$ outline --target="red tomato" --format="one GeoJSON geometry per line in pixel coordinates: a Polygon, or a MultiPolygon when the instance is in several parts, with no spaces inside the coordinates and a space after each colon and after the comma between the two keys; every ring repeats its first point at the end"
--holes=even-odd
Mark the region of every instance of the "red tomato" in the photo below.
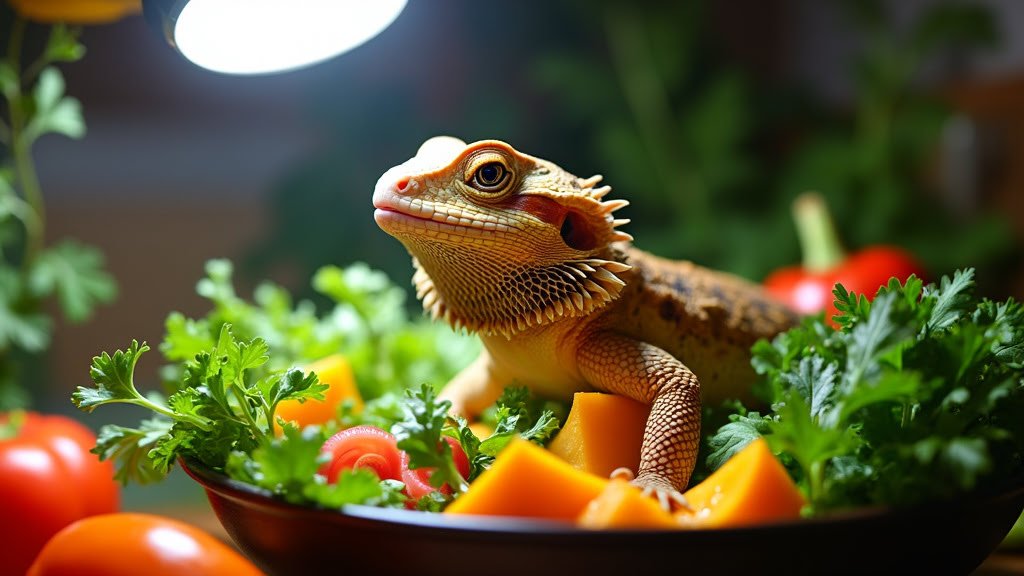
{"type": "Polygon", "coordinates": [[[794,204],[794,216],[804,258],[803,265],[782,268],[771,273],[762,283],[768,292],[801,314],[816,314],[824,311],[826,320],[833,325],[832,317],[838,313],[834,305],[833,290],[836,284],[842,284],[847,291],[873,298],[880,287],[888,283],[893,276],[903,282],[912,274],[923,278],[923,267],[908,253],[897,247],[878,245],[868,247],[852,254],[846,254],[842,248],[823,199],[816,194],[808,193],[798,198],[794,204]]]}
{"type": "MultiPolygon", "coordinates": [[[[415,501],[428,494],[438,490],[429,483],[429,478],[434,469],[432,468],[425,468],[409,469],[409,457],[407,453],[401,452],[401,480],[405,485],[405,494],[410,497],[409,507],[413,509],[415,501]]],[[[446,485],[442,487],[442,494],[446,487],[450,494],[450,488],[446,485]]]]}
{"type": "Polygon", "coordinates": [[[8,415],[0,415],[0,424],[15,424],[18,430],[9,437],[0,437],[0,510],[4,521],[0,523],[0,541],[7,552],[0,564],[0,576],[23,575],[37,553],[51,536],[70,523],[90,515],[117,511],[119,503],[119,489],[113,478],[113,464],[101,461],[89,451],[95,443],[95,437],[89,429],[73,420],[62,416],[24,413],[24,423],[10,423],[8,415]]]}
{"type": "MultiPolygon", "coordinates": [[[[429,479],[434,468],[421,468],[413,470],[409,468],[409,457],[407,453],[398,449],[395,438],[389,432],[373,426],[364,425],[343,430],[335,434],[325,442],[321,452],[331,454],[331,459],[320,467],[320,474],[325,476],[330,483],[336,482],[340,471],[359,467],[371,469],[381,479],[393,479],[402,481],[406,486],[405,494],[410,497],[409,507],[414,507],[416,500],[438,489],[430,485],[429,479]]],[[[452,450],[454,462],[458,471],[464,478],[468,478],[470,466],[468,458],[456,438],[444,437],[452,450]]],[[[446,485],[441,488],[443,494],[451,494],[451,488],[446,485]]]]}
{"type": "Polygon", "coordinates": [[[141,574],[148,576],[217,576],[221,575],[242,576],[263,576],[262,572],[237,552],[219,540],[197,528],[179,521],[155,515],[135,513],[120,513],[94,516],[74,522],[53,536],[41,551],[25,576],[134,576],[141,574]]]}
{"type": "Polygon", "coordinates": [[[364,425],[350,428],[337,432],[324,443],[322,452],[331,454],[331,460],[321,466],[320,473],[326,477],[329,483],[335,483],[341,471],[354,468],[367,468],[375,472],[379,479],[401,479],[401,456],[394,437],[386,431],[373,426],[364,425]]]}
{"type": "Polygon", "coordinates": [[[890,278],[897,277],[902,283],[912,274],[922,277],[922,268],[908,254],[897,248],[882,246],[873,246],[851,255],[834,267],[821,271],[814,271],[799,267],[788,267],[776,271],[765,279],[764,285],[768,292],[802,314],[814,314],[824,311],[829,322],[839,312],[835,309],[833,290],[836,284],[842,284],[847,291],[873,298],[880,287],[888,283],[890,278]]]}
{"type": "Polygon", "coordinates": [[[459,473],[464,479],[468,479],[470,472],[470,463],[466,454],[458,440],[454,438],[445,436],[444,438],[449,444],[452,450],[454,463],[459,473]]]}
{"type": "Polygon", "coordinates": [[[76,483],[88,497],[85,501],[86,514],[90,515],[113,512],[119,510],[120,496],[119,484],[114,480],[114,465],[112,461],[100,461],[98,456],[90,452],[96,444],[96,437],[90,429],[73,419],[56,415],[42,415],[33,413],[29,415],[21,431],[21,438],[38,440],[45,443],[55,452],[60,454],[63,464],[76,479],[76,483]]]}
{"type": "MultiPolygon", "coordinates": [[[[413,500],[417,500],[430,493],[439,490],[429,483],[429,479],[435,468],[425,468],[409,469],[409,457],[407,453],[401,452],[401,478],[406,486],[406,494],[413,500]]],[[[470,468],[468,458],[458,441],[454,438],[445,436],[443,439],[450,445],[457,471],[465,479],[469,477],[470,468]]],[[[445,495],[451,494],[451,487],[446,484],[439,489],[445,495]]]]}

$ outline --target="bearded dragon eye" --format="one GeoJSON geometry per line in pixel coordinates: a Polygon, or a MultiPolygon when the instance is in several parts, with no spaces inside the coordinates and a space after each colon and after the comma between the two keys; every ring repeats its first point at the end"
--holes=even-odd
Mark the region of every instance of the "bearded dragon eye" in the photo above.
{"type": "Polygon", "coordinates": [[[497,191],[503,188],[509,176],[509,172],[501,162],[489,162],[479,167],[474,174],[473,179],[473,183],[476,188],[485,191],[497,191]]]}

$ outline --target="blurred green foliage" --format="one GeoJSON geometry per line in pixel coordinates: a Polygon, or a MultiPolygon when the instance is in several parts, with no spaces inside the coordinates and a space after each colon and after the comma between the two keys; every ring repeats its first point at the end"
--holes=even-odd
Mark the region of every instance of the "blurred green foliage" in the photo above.
{"type": "MultiPolygon", "coordinates": [[[[375,75],[372,83],[314,98],[310,111],[333,135],[330,146],[282,182],[274,199],[277,231],[247,265],[257,275],[298,263],[300,276],[324,264],[367,260],[394,278],[408,278],[412,271],[402,247],[375,227],[368,204],[375,179],[388,168],[410,157],[425,138],[444,132],[470,140],[499,137],[523,151],[552,160],[580,176],[602,173],[616,195],[632,202],[624,211],[638,246],[668,257],[683,258],[759,280],[774,268],[800,261],[790,210],[791,200],[804,191],[817,190],[826,197],[848,249],[883,243],[902,245],[918,255],[934,277],[968,265],[978,269],[982,293],[988,279],[1004,280],[1013,251],[1008,223],[997,214],[957,215],[943,203],[935,173],[942,131],[953,114],[933,87],[919,80],[923,69],[949,51],[992,48],[998,41],[992,14],[981,4],[948,0],[925,3],[912,22],[895,25],[890,3],[875,0],[834,0],[831,4],[860,39],[856,57],[846,64],[854,87],[847,106],[839,107],[792,81],[760,75],[730,58],[716,5],[708,1],[631,3],[621,0],[525,2],[509,8],[470,2],[455,9],[413,7],[389,32],[414,49],[422,74],[375,75]]],[[[339,63],[339,71],[359,76],[354,63],[339,63]]]]}
{"type": "Polygon", "coordinates": [[[592,9],[583,13],[592,20],[586,28],[598,36],[593,43],[604,50],[561,52],[543,60],[537,68],[538,84],[552,94],[565,114],[566,121],[588,127],[590,133],[585,137],[605,176],[618,195],[631,200],[632,231],[640,246],[668,257],[685,258],[751,275],[763,255],[752,249],[764,235],[778,237],[786,226],[785,217],[764,186],[765,170],[750,144],[759,123],[754,91],[740,70],[716,61],[704,2],[662,3],[641,6],[619,1],[592,2],[592,9]]]}
{"type": "MultiPolygon", "coordinates": [[[[0,411],[29,406],[33,398],[23,368],[50,346],[54,313],[47,307],[51,301],[65,318],[75,323],[89,319],[97,305],[114,300],[117,292],[116,281],[105,271],[103,254],[96,248],[68,239],[55,243],[48,242],[44,200],[32,156],[32,149],[38,139],[48,133],[80,139],[86,131],[79,101],[65,93],[65,80],[57,65],[78,61],[86,51],[79,41],[79,32],[62,25],[54,25],[39,53],[26,53],[23,47],[27,22],[15,17],[10,25],[6,48],[0,63],[0,198],[0,411]]],[[[5,23],[4,13],[0,10],[0,24],[5,23]]]]}
{"type": "Polygon", "coordinates": [[[902,244],[918,255],[935,275],[965,265],[990,266],[1010,244],[1009,227],[1000,217],[989,216],[963,221],[950,214],[927,183],[925,171],[936,155],[942,129],[952,113],[935,94],[914,81],[925,64],[942,51],[994,46],[996,29],[988,9],[973,2],[931,2],[907,28],[894,26],[885,9],[892,5],[876,0],[839,2],[863,43],[849,70],[855,85],[850,110],[830,110],[797,87],[760,85],[740,67],[726,60],[706,2],[635,4],[617,0],[589,3],[590,30],[599,36],[606,51],[567,51],[545,60],[538,69],[539,82],[560,100],[569,120],[590,127],[589,143],[609,182],[633,202],[633,232],[640,245],[663,255],[691,259],[759,280],[775,267],[799,260],[789,215],[790,202],[802,191],[818,190],[826,197],[849,249],[880,243],[902,244]]]}
{"type": "Polygon", "coordinates": [[[837,218],[843,236],[852,247],[876,243],[899,243],[908,248],[924,261],[935,278],[960,266],[986,267],[985,276],[1011,244],[1008,222],[993,213],[966,219],[954,213],[943,203],[926,171],[942,160],[937,153],[941,135],[953,113],[934,91],[918,86],[917,77],[929,60],[944,51],[994,47],[998,40],[994,19],[985,7],[976,3],[946,1],[930,3],[905,30],[896,28],[885,15],[886,3],[876,0],[848,0],[842,3],[864,44],[849,70],[855,81],[854,103],[849,113],[824,124],[806,126],[804,140],[794,152],[779,180],[782,190],[796,193],[810,189],[822,191],[837,218]]]}
{"type": "Polygon", "coordinates": [[[159,349],[169,364],[162,370],[162,378],[168,390],[180,388],[185,364],[198,354],[215,346],[222,329],[226,324],[239,339],[261,338],[273,352],[264,370],[274,372],[305,365],[335,353],[344,353],[351,366],[363,398],[375,398],[423,383],[441,387],[479,351],[478,340],[454,333],[447,325],[429,322],[426,318],[410,319],[404,305],[407,293],[390,281],[386,275],[359,262],[345,267],[325,266],[313,275],[311,284],[315,292],[330,302],[321,308],[309,299],[295,299],[287,289],[268,281],[260,282],[250,300],[237,294],[233,280],[234,267],[231,261],[219,259],[206,262],[206,276],[197,283],[197,292],[211,303],[210,311],[201,318],[189,318],[177,312],[168,315],[164,340],[159,349]]]}

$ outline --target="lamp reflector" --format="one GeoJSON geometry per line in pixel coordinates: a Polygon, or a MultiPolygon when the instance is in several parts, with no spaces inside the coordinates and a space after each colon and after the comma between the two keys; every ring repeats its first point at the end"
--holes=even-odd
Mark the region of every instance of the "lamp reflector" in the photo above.
{"type": "Polygon", "coordinates": [[[406,0],[190,0],[182,9],[175,21],[173,34],[175,44],[184,56],[201,67],[228,74],[257,74],[285,71],[310,65],[351,50],[377,35],[395,20],[406,4],[406,0]]]}

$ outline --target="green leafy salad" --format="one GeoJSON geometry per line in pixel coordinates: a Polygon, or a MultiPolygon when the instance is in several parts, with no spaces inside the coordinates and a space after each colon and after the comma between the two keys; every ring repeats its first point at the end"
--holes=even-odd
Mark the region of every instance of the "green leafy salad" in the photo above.
{"type": "Polygon", "coordinates": [[[478,353],[478,340],[424,319],[411,321],[404,305],[405,293],[382,274],[358,263],[347,268],[325,267],[315,274],[312,287],[332,304],[324,314],[310,301],[295,302],[284,288],[266,282],[255,289],[252,303],[236,295],[230,261],[212,260],[196,290],[213,304],[210,313],[196,320],[174,312],[167,317],[164,339],[159,349],[167,363],[160,370],[166,394],[140,392],[135,383],[136,367],[151,347],[133,340],[127,349],[94,357],[90,372],[94,387],[78,387],[71,400],[85,412],[111,403],[134,404],[154,413],[135,428],[107,424],[100,431],[94,452],[116,462],[119,480],[144,483],[162,480],[181,457],[278,494],[289,501],[335,507],[351,503],[403,507],[408,501],[401,482],[361,469],[343,471],[335,482],[327,483],[323,475],[325,441],[342,428],[369,424],[393,432],[398,446],[409,458],[408,468],[434,470],[427,480],[435,487],[454,487],[417,500],[416,507],[437,511],[491,463],[498,452],[516,435],[543,444],[557,432],[564,407],[535,400],[523,388],[509,388],[486,417],[494,433],[478,438],[464,420],[448,417],[449,402],[437,400],[435,387],[446,382],[478,353]],[[343,403],[335,421],[301,429],[278,420],[281,433],[275,433],[276,409],[284,401],[322,400],[327,385],[299,367],[340,351],[351,365],[365,405],[358,413],[343,403]],[[454,438],[469,462],[468,478],[455,473],[452,449],[441,437],[454,438]]]}
{"type": "MultiPolygon", "coordinates": [[[[150,348],[134,341],[124,350],[95,357],[90,371],[94,387],[77,389],[72,401],[86,412],[109,403],[136,404],[154,413],[135,428],[110,425],[101,428],[95,452],[116,462],[121,481],[151,482],[162,478],[182,458],[267,490],[291,502],[335,508],[354,503],[438,511],[467,489],[514,437],[545,445],[557,432],[568,407],[534,398],[523,388],[510,388],[485,415],[485,433],[448,414],[450,403],[438,399],[437,390],[476,355],[477,340],[425,319],[411,320],[404,306],[404,291],[364,265],[324,268],[315,275],[312,286],[331,303],[323,313],[310,301],[295,302],[283,288],[268,284],[257,287],[251,303],[235,294],[229,261],[211,261],[197,291],[213,303],[208,315],[197,320],[171,313],[162,345],[164,394],[140,392],[134,381],[135,368],[150,348]],[[342,404],[334,421],[302,429],[276,416],[281,403],[322,399],[327,385],[301,367],[340,351],[351,363],[364,407],[342,404]],[[372,428],[358,442],[392,442],[394,456],[374,454],[364,467],[334,469],[326,447],[372,428]]],[[[965,270],[928,287],[915,277],[882,287],[872,301],[836,287],[838,330],[819,316],[752,348],[762,405],[757,411],[734,402],[705,411],[704,459],[694,478],[709,473],[756,438],[764,437],[807,497],[811,515],[851,507],[910,504],[946,498],[975,489],[997,488],[1024,473],[1024,308],[1015,301],[997,302],[973,297],[973,270],[965,270]]]]}
{"type": "Polygon", "coordinates": [[[758,392],[770,409],[766,414],[733,405],[726,424],[706,440],[707,464],[712,470],[753,439],[764,436],[808,497],[811,513],[870,505],[906,505],[947,498],[967,490],[1003,487],[1024,472],[1024,307],[1012,300],[1000,303],[973,297],[973,270],[967,269],[928,287],[913,276],[902,285],[894,279],[871,300],[836,287],[838,331],[818,317],[805,320],[802,325],[753,347],[753,365],[761,377],[758,392]]]}

